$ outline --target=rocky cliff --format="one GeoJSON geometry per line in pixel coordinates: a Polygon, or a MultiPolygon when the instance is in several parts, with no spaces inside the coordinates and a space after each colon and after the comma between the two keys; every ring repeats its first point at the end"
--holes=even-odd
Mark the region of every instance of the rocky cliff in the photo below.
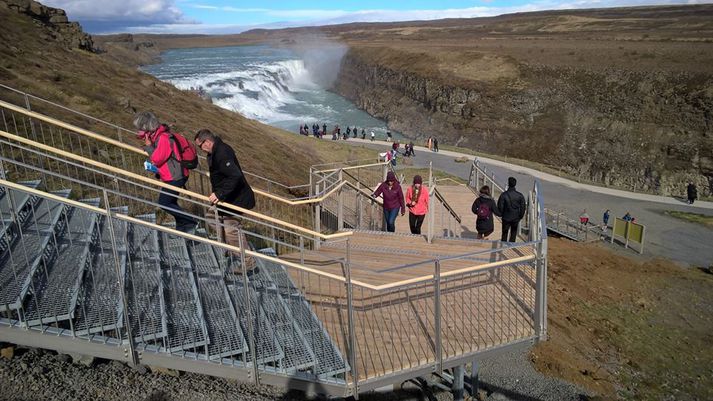
{"type": "Polygon", "coordinates": [[[76,48],[89,51],[95,51],[91,36],[83,32],[81,26],[76,22],[70,22],[64,10],[48,7],[43,5],[38,2],[30,0],[0,0],[0,6],[30,16],[36,24],[41,25],[46,28],[44,40],[61,43],[70,48],[76,48]]]}
{"type": "Polygon", "coordinates": [[[609,185],[664,194],[685,195],[685,185],[690,180],[696,183],[701,194],[710,195],[713,188],[713,74],[660,71],[640,71],[616,69],[591,70],[571,67],[518,64],[516,77],[484,81],[460,80],[447,75],[422,74],[412,68],[395,68],[372,56],[373,48],[351,49],[345,57],[334,90],[355,102],[360,108],[388,122],[389,127],[420,140],[433,134],[443,143],[461,146],[480,151],[545,163],[581,178],[609,185]]]}

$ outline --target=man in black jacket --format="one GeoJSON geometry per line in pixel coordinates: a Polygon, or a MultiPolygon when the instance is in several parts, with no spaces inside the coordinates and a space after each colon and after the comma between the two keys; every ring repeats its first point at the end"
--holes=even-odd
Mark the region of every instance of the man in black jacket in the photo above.
{"type": "Polygon", "coordinates": [[[515,242],[518,230],[519,221],[524,217],[526,209],[525,197],[519,192],[515,188],[517,182],[514,177],[508,177],[508,190],[501,194],[498,200],[498,208],[502,214],[502,228],[501,241],[515,242]]]}
{"type": "MultiPolygon", "coordinates": [[[[228,203],[246,209],[252,209],[255,205],[255,196],[242,171],[233,149],[210,131],[202,128],[196,135],[194,140],[197,147],[206,152],[212,190],[208,200],[215,205],[219,202],[228,203]]],[[[242,226],[238,217],[239,212],[218,205],[218,211],[223,224],[225,242],[230,245],[240,247],[240,234],[242,226]]],[[[247,268],[252,269],[255,263],[252,257],[246,259],[247,268]]],[[[241,242],[247,246],[247,239],[243,233],[241,242]]]]}

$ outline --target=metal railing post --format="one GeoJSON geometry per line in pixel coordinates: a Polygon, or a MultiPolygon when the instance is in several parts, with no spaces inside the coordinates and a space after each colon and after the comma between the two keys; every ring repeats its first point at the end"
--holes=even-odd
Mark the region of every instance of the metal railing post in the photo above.
{"type": "Polygon", "coordinates": [[[428,214],[427,240],[428,243],[431,243],[434,235],[434,220],[435,204],[434,200],[435,196],[435,188],[433,180],[432,160],[429,163],[429,175],[428,179],[429,191],[429,204],[431,209],[428,214]]]}
{"type": "Polygon", "coordinates": [[[348,324],[349,346],[349,362],[351,366],[353,382],[352,387],[352,395],[357,401],[359,397],[358,386],[359,379],[358,366],[356,360],[356,344],[353,311],[353,286],[351,281],[350,264],[350,239],[346,239],[346,253],[345,274],[347,294],[347,316],[348,324]]]}
{"type": "Polygon", "coordinates": [[[436,259],[435,263],[434,280],[434,298],[435,306],[434,304],[435,318],[435,347],[436,369],[436,373],[442,373],[443,369],[442,341],[441,330],[441,308],[440,285],[440,260],[436,259]]]}
{"type": "MultiPolygon", "coordinates": [[[[343,186],[339,188],[337,196],[338,205],[337,208],[337,231],[343,230],[344,226],[344,199],[343,186]]],[[[344,181],[343,180],[343,174],[340,168],[338,177],[340,182],[344,181]]]]}
{"type": "MultiPolygon", "coordinates": [[[[254,381],[256,385],[260,385],[260,380],[258,370],[258,365],[255,346],[255,338],[254,323],[251,317],[251,310],[253,306],[250,301],[250,291],[246,265],[246,244],[243,243],[244,236],[242,226],[238,230],[238,238],[240,250],[241,266],[244,294],[244,301],[247,308],[246,316],[250,356],[253,363],[252,367],[254,376],[254,381]]],[[[260,314],[255,313],[256,319],[260,314]]]]}
{"type": "Polygon", "coordinates": [[[129,358],[129,364],[132,366],[138,366],[140,363],[138,356],[136,352],[129,313],[127,298],[125,293],[126,289],[124,279],[121,274],[121,268],[117,246],[116,238],[112,218],[112,213],[107,192],[106,190],[103,190],[103,196],[105,208],[107,215],[106,223],[108,227],[112,246],[112,253],[115,263],[115,269],[117,277],[117,284],[120,288],[121,300],[125,312],[124,315],[124,323],[126,326],[127,340],[129,349],[124,351],[126,357],[129,358]]]}

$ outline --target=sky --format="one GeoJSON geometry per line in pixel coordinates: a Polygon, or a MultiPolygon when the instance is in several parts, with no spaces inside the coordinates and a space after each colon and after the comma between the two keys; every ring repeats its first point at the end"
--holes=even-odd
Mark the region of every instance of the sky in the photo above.
{"type": "Polygon", "coordinates": [[[91,33],[192,33],[215,34],[237,33],[254,28],[276,28],[324,25],[354,22],[379,22],[484,17],[509,13],[561,9],[572,9],[674,4],[694,4],[709,3],[713,0],[390,0],[351,0],[347,1],[321,0],[270,0],[248,1],[208,0],[40,0],[43,4],[65,10],[71,20],[80,22],[85,30],[91,33]]]}

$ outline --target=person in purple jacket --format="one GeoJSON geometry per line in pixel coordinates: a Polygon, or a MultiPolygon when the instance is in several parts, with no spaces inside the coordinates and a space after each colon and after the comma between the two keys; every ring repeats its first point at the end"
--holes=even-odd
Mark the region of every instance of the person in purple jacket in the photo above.
{"type": "Polygon", "coordinates": [[[383,211],[387,229],[388,232],[395,232],[395,222],[399,209],[402,217],[405,213],[405,208],[404,195],[401,187],[393,172],[388,172],[386,179],[376,190],[371,196],[376,198],[380,195],[383,199],[383,211]]]}

